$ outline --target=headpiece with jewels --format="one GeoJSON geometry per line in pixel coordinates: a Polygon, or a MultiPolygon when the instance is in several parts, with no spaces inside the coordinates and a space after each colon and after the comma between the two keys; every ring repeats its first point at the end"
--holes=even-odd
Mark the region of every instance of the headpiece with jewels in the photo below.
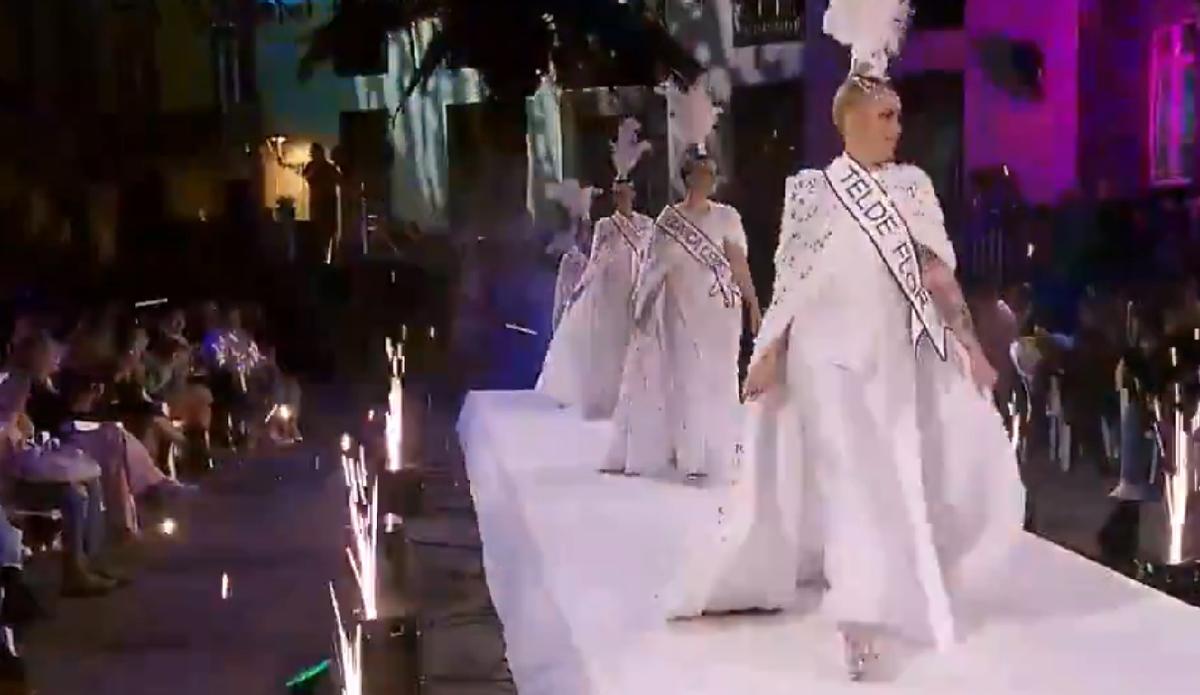
{"type": "Polygon", "coordinates": [[[610,145],[612,153],[612,162],[617,175],[613,184],[630,184],[630,174],[645,153],[649,152],[652,148],[651,143],[639,139],[641,125],[636,118],[626,118],[621,123],[618,129],[617,137],[610,145]]]}
{"type": "Polygon", "coordinates": [[[823,20],[823,30],[829,36],[851,50],[850,78],[866,90],[870,91],[888,82],[887,72],[891,59],[898,55],[912,16],[912,11],[909,0],[831,0],[823,20]]]}

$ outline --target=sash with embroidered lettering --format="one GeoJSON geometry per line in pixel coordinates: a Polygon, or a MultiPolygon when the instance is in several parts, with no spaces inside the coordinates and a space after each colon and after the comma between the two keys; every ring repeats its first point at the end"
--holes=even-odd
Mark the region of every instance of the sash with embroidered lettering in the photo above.
{"type": "Polygon", "coordinates": [[[928,336],[938,355],[944,361],[947,357],[947,328],[922,280],[920,264],[909,226],[898,207],[882,185],[871,173],[846,154],[832,161],[824,172],[832,190],[847,212],[868,237],[911,307],[911,338],[915,347],[923,335],[928,336]]]}
{"type": "MultiPolygon", "coordinates": [[[[618,214],[614,214],[609,217],[619,237],[628,245],[633,254],[635,266],[641,254],[636,241],[636,231],[630,221],[618,214]]],[[[591,275],[586,273],[569,296],[564,305],[564,314],[582,295],[584,291],[590,283],[591,275]]],[[[592,263],[589,258],[589,268],[592,263]]]]}
{"type": "Polygon", "coordinates": [[[657,227],[678,244],[697,262],[712,272],[714,276],[714,285],[710,290],[709,295],[714,297],[720,295],[726,308],[732,308],[741,300],[741,292],[733,278],[732,268],[721,247],[711,240],[699,227],[689,220],[674,206],[668,205],[656,222],[657,227]]]}
{"type": "Polygon", "coordinates": [[[614,213],[610,218],[619,235],[626,243],[635,255],[639,255],[639,247],[637,241],[638,235],[632,221],[618,213],[614,213]]]}

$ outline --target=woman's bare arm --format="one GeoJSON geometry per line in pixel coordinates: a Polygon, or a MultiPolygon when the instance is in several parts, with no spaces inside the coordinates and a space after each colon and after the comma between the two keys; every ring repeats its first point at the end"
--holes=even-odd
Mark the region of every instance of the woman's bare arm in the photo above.
{"type": "Polygon", "coordinates": [[[918,245],[917,250],[921,263],[924,284],[947,325],[968,351],[982,350],[982,346],[978,338],[971,312],[959,283],[950,267],[931,251],[923,246],[918,245]]]}
{"type": "Polygon", "coordinates": [[[750,314],[750,328],[752,333],[757,334],[761,321],[762,316],[761,309],[749,268],[747,256],[740,247],[734,244],[726,243],[724,247],[726,257],[729,261],[734,280],[742,294],[744,303],[750,314]]]}

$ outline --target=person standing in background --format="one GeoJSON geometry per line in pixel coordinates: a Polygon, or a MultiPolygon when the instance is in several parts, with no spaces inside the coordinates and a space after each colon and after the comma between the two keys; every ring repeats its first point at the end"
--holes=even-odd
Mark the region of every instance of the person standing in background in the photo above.
{"type": "Polygon", "coordinates": [[[313,143],[310,149],[310,161],[303,167],[302,174],[309,188],[309,207],[312,229],[317,239],[316,246],[322,255],[321,261],[331,259],[332,249],[336,247],[339,228],[339,188],[343,179],[341,169],[327,158],[324,146],[319,143],[313,143]]]}

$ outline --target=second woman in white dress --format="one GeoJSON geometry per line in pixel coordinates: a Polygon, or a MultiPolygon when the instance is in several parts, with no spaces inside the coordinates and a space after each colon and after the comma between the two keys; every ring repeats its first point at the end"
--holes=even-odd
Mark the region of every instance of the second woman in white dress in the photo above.
{"type": "Polygon", "coordinates": [[[709,157],[694,151],[683,166],[687,195],[679,205],[669,205],[660,213],[634,295],[635,333],[626,363],[621,393],[614,418],[615,436],[606,459],[604,471],[637,474],[666,472],[672,466],[692,480],[723,473],[733,461],[738,428],[738,360],[744,307],[750,311],[751,330],[756,332],[761,316],[747,261],[747,243],[740,216],[734,208],[710,200],[716,181],[715,163],[709,157]]]}

